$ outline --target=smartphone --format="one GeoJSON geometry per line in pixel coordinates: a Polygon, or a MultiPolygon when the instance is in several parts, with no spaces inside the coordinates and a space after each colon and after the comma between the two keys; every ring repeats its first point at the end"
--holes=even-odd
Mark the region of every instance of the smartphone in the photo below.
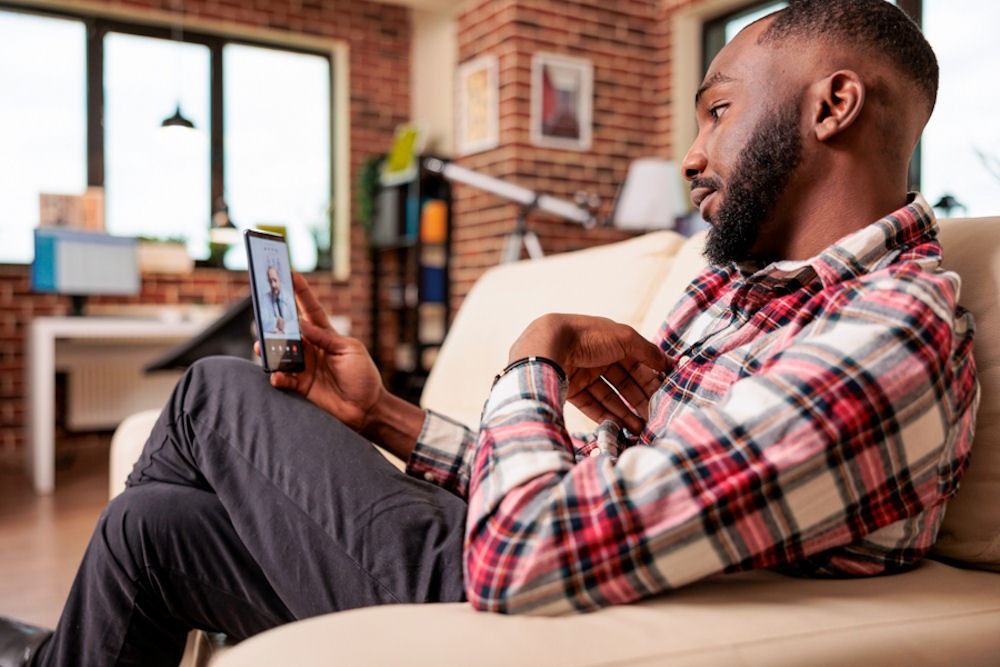
{"type": "Polygon", "coordinates": [[[252,300],[262,364],[265,371],[299,372],[304,370],[304,355],[297,307],[294,295],[287,242],[283,236],[256,230],[245,230],[244,235],[246,246],[252,300]]]}

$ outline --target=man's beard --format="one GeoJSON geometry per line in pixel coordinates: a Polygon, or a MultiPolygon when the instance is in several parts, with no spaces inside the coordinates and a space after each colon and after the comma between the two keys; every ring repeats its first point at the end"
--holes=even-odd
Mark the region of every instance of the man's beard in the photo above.
{"type": "Polygon", "coordinates": [[[729,181],[724,187],[715,179],[701,179],[693,182],[691,186],[706,185],[716,189],[721,199],[717,212],[709,221],[711,226],[707,239],[704,254],[708,261],[717,266],[753,259],[753,251],[766,218],[787,185],[802,156],[802,143],[799,131],[800,98],[791,100],[759,123],[739,155],[729,181]]]}

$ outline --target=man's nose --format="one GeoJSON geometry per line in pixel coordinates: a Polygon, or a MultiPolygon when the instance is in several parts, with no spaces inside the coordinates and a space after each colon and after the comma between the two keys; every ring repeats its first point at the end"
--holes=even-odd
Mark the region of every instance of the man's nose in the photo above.
{"type": "Polygon", "coordinates": [[[686,180],[691,181],[698,177],[705,169],[707,165],[707,159],[699,137],[690,147],[681,164],[681,168],[683,175],[686,180]]]}

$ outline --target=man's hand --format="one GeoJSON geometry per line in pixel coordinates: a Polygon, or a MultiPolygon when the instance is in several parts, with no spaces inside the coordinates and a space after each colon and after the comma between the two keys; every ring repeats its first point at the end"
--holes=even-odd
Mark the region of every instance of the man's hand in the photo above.
{"type": "Polygon", "coordinates": [[[568,400],[597,423],[610,418],[635,433],[640,433],[648,416],[648,400],[662,383],[664,374],[672,364],[661,350],[636,332],[632,327],[604,318],[580,315],[551,314],[540,317],[530,324],[512,346],[509,355],[511,361],[530,356],[542,356],[553,360],[565,370],[569,384],[568,400]]]}
{"type": "Polygon", "coordinates": [[[274,372],[271,376],[271,385],[298,392],[355,430],[360,431],[367,426],[375,406],[387,391],[383,386],[379,372],[363,344],[357,340],[340,334],[330,325],[328,317],[303,277],[293,271],[293,282],[296,298],[303,316],[301,324],[305,362],[305,370],[299,373],[274,372]]]}
{"type": "Polygon", "coordinates": [[[384,387],[378,370],[363,344],[356,339],[341,335],[330,325],[328,317],[303,277],[293,271],[295,295],[303,316],[301,326],[306,370],[295,374],[276,372],[271,375],[271,384],[276,387],[296,391],[353,429],[392,452],[405,461],[413,450],[426,416],[422,409],[392,394],[384,387]]]}

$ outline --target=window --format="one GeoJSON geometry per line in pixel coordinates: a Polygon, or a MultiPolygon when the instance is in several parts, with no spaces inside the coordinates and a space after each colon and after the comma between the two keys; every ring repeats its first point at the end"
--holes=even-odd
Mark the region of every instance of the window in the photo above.
{"type": "MultiPolygon", "coordinates": [[[[330,248],[329,210],[330,204],[330,107],[329,62],[323,57],[234,44],[223,48],[223,61],[225,76],[225,157],[226,171],[225,190],[230,215],[238,224],[268,224],[286,227],[292,262],[297,268],[314,267],[317,262],[317,248],[330,248]]],[[[245,264],[245,256],[241,248],[231,260],[241,265],[245,264]]]]}
{"type": "Polygon", "coordinates": [[[769,2],[757,3],[709,21],[704,24],[703,33],[702,73],[704,74],[717,53],[741,30],[748,25],[765,16],[788,5],[785,1],[778,2],[770,1],[769,2]]]}
{"type": "Polygon", "coordinates": [[[978,0],[924,0],[922,16],[925,35],[937,54],[940,70],[940,86],[935,110],[923,136],[921,148],[921,191],[932,205],[938,203],[943,195],[949,195],[959,204],[949,212],[955,216],[983,216],[1000,214],[1000,124],[996,120],[996,110],[1000,104],[1000,88],[996,84],[996,73],[1000,64],[1000,56],[994,46],[996,28],[1000,23],[1000,4],[978,0]]]}
{"type": "MultiPolygon", "coordinates": [[[[5,160],[0,168],[0,220],[4,230],[0,262],[29,262],[33,254],[32,231],[38,221],[38,193],[82,194],[89,186],[104,187],[106,230],[116,235],[183,238],[194,258],[209,258],[209,230],[214,213],[224,206],[238,228],[266,225],[287,231],[294,267],[301,271],[330,267],[332,247],[346,234],[346,219],[334,230],[333,60],[330,46],[310,48],[245,40],[100,18],[0,8],[0,85],[6,98],[0,108],[0,154],[21,156],[19,160],[5,160]],[[195,125],[195,130],[159,127],[178,107],[195,125]]],[[[225,256],[226,267],[245,267],[242,246],[233,246],[225,256]]],[[[339,217],[346,218],[346,207],[338,206],[339,217]]]]}
{"type": "Polygon", "coordinates": [[[33,231],[39,218],[39,193],[83,193],[87,186],[85,59],[81,57],[85,50],[86,28],[83,22],[0,12],[0,88],[3,92],[3,101],[0,105],[0,163],[0,262],[30,262],[33,256],[33,231]]]}
{"type": "Polygon", "coordinates": [[[105,135],[104,147],[106,216],[107,232],[117,235],[184,239],[192,256],[203,259],[208,256],[208,232],[210,221],[210,119],[209,100],[210,54],[207,46],[109,31],[104,40],[105,135]],[[194,123],[196,129],[161,127],[161,122],[177,108],[194,123]]]}
{"type": "MultiPolygon", "coordinates": [[[[991,110],[1000,105],[1000,88],[992,84],[1000,59],[992,47],[993,28],[1000,24],[1000,4],[968,0],[902,0],[898,4],[920,21],[924,33],[937,55],[940,68],[940,87],[935,111],[925,131],[911,171],[912,187],[918,188],[932,205],[948,202],[951,206],[938,206],[939,215],[985,216],[1000,214],[1000,124],[991,121],[991,110]],[[982,119],[972,116],[972,109],[986,109],[982,119]]],[[[746,24],[787,4],[782,1],[755,4],[704,23],[702,44],[704,73],[716,53],[746,24]]]]}

